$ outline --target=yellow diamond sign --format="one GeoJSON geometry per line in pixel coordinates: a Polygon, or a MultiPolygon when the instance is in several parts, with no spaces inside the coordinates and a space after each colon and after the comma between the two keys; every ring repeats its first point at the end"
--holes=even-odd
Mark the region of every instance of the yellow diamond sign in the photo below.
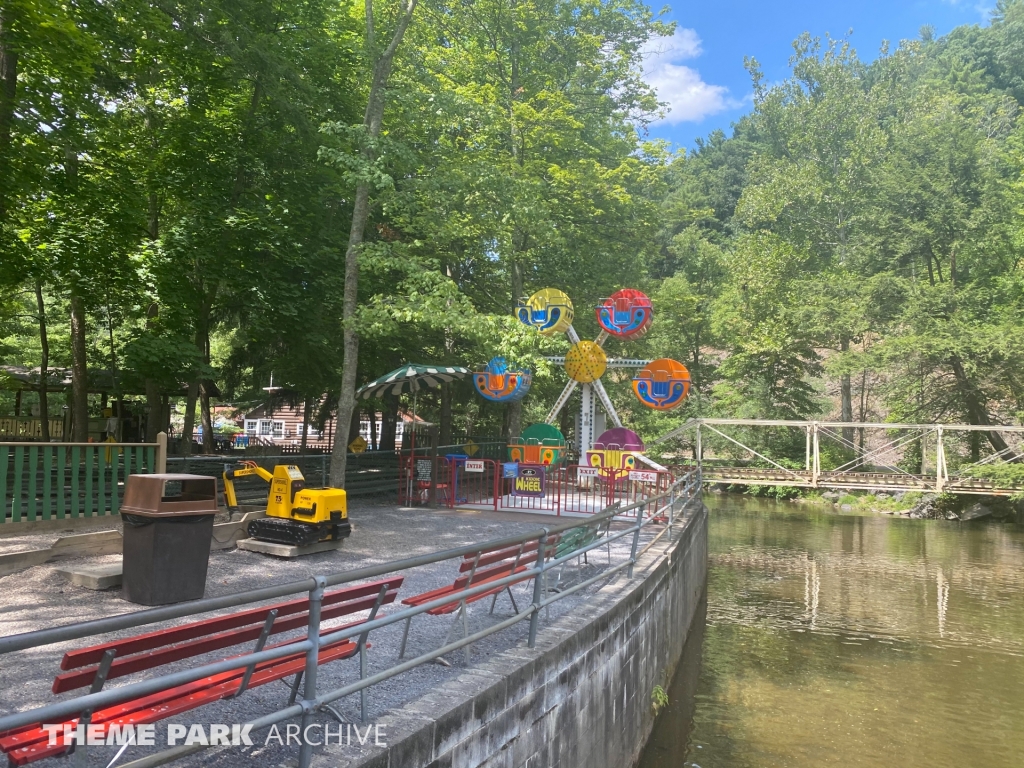
{"type": "Polygon", "coordinates": [[[355,453],[360,453],[365,452],[368,445],[367,441],[362,436],[358,436],[350,442],[348,446],[350,452],[355,453]]]}

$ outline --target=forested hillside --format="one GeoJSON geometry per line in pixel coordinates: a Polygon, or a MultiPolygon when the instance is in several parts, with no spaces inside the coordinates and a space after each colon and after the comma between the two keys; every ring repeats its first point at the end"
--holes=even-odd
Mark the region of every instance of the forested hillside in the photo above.
{"type": "MultiPolygon", "coordinates": [[[[660,106],[643,79],[643,46],[672,30],[639,0],[476,0],[472,3],[293,0],[111,0],[0,0],[0,364],[72,368],[71,395],[43,398],[42,413],[68,405],[77,431],[99,405],[87,392],[89,376],[105,371],[118,395],[144,397],[152,410],[177,403],[190,435],[198,411],[211,440],[210,402],[259,403],[271,377],[293,401],[324,402],[313,422],[339,407],[347,425],[353,388],[407,362],[482,365],[496,353],[536,369],[534,387],[522,405],[487,405],[465,381],[420,397],[420,411],[447,431],[513,434],[543,415],[564,383],[564,373],[539,358],[564,349],[529,332],[510,315],[518,299],[550,284],[572,295],[581,337],[597,335],[590,307],[620,287],[640,287],[655,299],[656,323],[643,341],[611,352],[677,358],[691,367],[695,389],[686,407],[667,416],[638,411],[625,378],[608,386],[623,414],[650,436],[694,415],[1019,423],[1024,415],[1024,120],[1024,0],[1003,0],[990,23],[857,54],[842,40],[797,39],[788,80],[769,84],[749,60],[755,100],[730,136],[714,132],[691,151],[672,154],[645,135],[660,106]]],[[[10,412],[14,395],[0,389],[0,412],[10,412]]],[[[358,407],[393,410],[399,403],[372,401],[358,407]]]]}

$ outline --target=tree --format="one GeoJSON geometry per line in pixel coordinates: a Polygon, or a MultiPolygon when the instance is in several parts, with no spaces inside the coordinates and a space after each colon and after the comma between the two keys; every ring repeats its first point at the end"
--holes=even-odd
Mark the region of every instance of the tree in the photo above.
{"type": "MultiPolygon", "coordinates": [[[[344,360],[338,404],[337,429],[332,455],[330,475],[332,486],[344,487],[350,423],[355,406],[355,394],[358,366],[359,332],[356,326],[358,305],[359,259],[370,211],[370,195],[374,186],[373,171],[378,158],[376,145],[381,135],[389,82],[396,54],[410,24],[418,0],[402,0],[386,46],[379,47],[373,0],[365,0],[365,50],[371,73],[369,90],[359,137],[362,163],[356,184],[348,242],[346,249],[343,311],[342,315],[344,350],[344,360]]],[[[343,160],[337,152],[327,148],[323,155],[336,163],[343,160]]],[[[336,123],[332,128],[336,133],[344,130],[336,123]]]]}
{"type": "MultiPolygon", "coordinates": [[[[805,265],[809,273],[820,275],[819,286],[848,282],[844,275],[856,270],[861,231],[865,227],[874,171],[886,146],[880,118],[890,103],[889,82],[868,83],[868,71],[847,43],[829,39],[823,51],[820,41],[805,34],[794,43],[793,77],[780,86],[766,86],[755,61],[749,64],[755,86],[755,120],[766,151],[757,154],[749,166],[750,182],[738,204],[738,215],[748,227],[769,228],[812,257],[805,265]]],[[[817,344],[847,353],[862,331],[857,312],[830,309],[844,300],[835,292],[821,305],[828,315],[817,322],[817,344]]],[[[841,421],[853,421],[852,390],[850,372],[840,372],[841,421]]],[[[844,429],[844,438],[852,442],[852,432],[844,429]]]]}

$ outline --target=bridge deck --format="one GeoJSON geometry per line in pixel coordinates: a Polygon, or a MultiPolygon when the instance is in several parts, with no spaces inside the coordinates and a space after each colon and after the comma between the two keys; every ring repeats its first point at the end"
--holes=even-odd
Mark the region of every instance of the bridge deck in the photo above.
{"type": "MultiPolygon", "coordinates": [[[[784,470],[773,468],[735,467],[717,467],[706,465],[702,469],[705,482],[751,485],[782,485],[800,487],[836,489],[901,491],[915,490],[936,492],[937,484],[935,475],[919,475],[873,472],[837,472],[823,471],[818,474],[816,481],[813,472],[808,470],[784,470]]],[[[966,494],[1009,496],[1024,490],[1024,486],[1001,487],[989,479],[965,477],[951,477],[942,483],[942,491],[966,494]]]]}

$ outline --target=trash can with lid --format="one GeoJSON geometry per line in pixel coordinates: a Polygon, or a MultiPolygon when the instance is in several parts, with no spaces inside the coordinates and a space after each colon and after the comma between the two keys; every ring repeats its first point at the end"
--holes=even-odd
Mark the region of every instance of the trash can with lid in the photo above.
{"type": "Polygon", "coordinates": [[[185,474],[140,474],[127,477],[124,500],[120,508],[123,525],[123,598],[144,605],[160,605],[202,598],[204,594],[214,519],[217,508],[216,478],[185,474]]]}

